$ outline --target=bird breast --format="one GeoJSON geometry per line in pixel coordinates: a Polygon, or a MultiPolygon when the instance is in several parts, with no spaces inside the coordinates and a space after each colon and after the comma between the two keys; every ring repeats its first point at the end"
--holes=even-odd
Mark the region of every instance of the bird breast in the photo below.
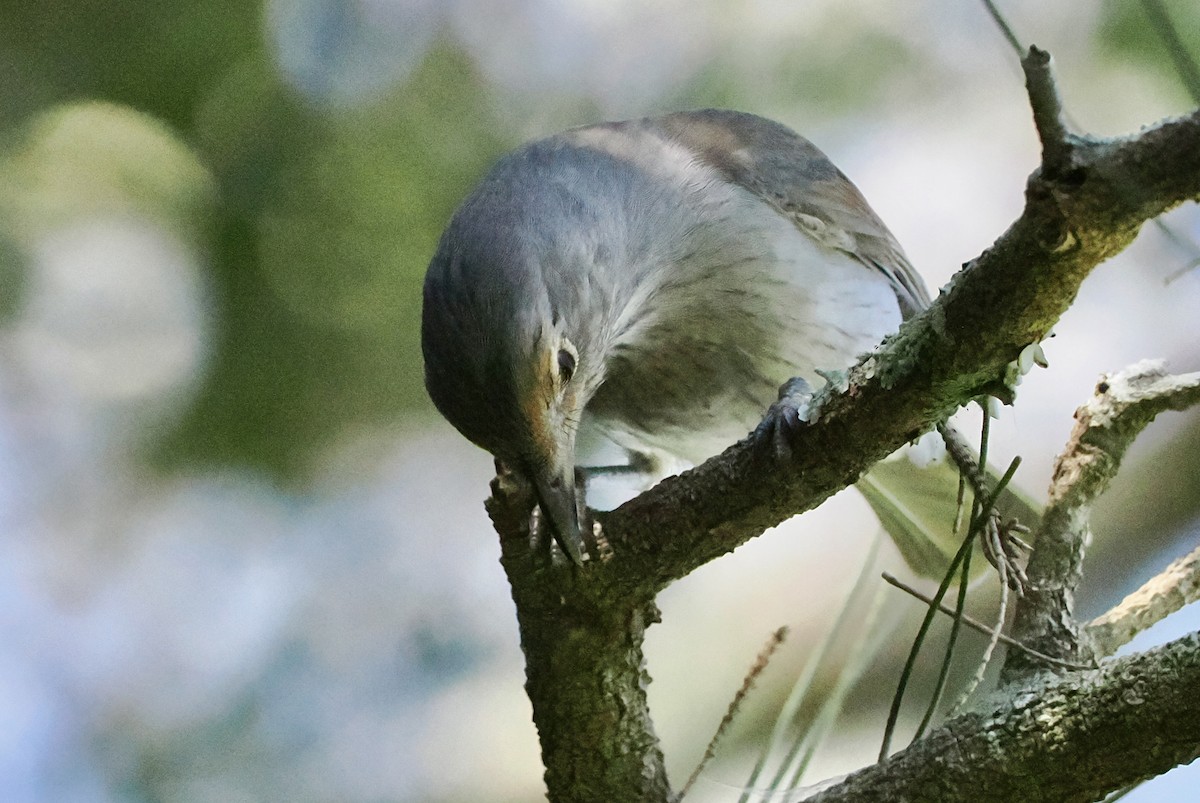
{"type": "Polygon", "coordinates": [[[635,452],[662,453],[697,464],[746,435],[760,420],[784,381],[797,375],[819,384],[817,370],[843,369],[899,326],[901,315],[896,293],[886,276],[827,243],[820,242],[768,204],[669,143],[660,143],[660,153],[637,148],[641,169],[654,172],[657,183],[673,189],[628,210],[625,247],[608,251],[639,263],[608,267],[634,279],[634,287],[623,293],[619,307],[610,312],[602,382],[587,407],[586,416],[616,443],[635,452]]]}

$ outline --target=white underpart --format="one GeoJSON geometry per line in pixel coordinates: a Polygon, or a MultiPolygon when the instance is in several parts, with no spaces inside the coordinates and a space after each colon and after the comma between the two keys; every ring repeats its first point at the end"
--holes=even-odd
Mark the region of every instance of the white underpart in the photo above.
{"type": "Polygon", "coordinates": [[[678,201],[645,210],[655,226],[646,233],[658,281],[646,282],[622,319],[640,321],[621,338],[639,340],[659,321],[677,316],[695,297],[687,292],[670,292],[663,287],[688,275],[705,277],[699,285],[709,298],[725,295],[749,306],[753,319],[767,321],[780,335],[774,347],[777,359],[765,369],[771,390],[750,400],[741,386],[724,387],[717,400],[686,423],[647,433],[612,421],[604,421],[604,433],[623,448],[650,455],[663,463],[660,474],[678,470],[680,461],[697,464],[744,437],[761,420],[779,385],[794,376],[802,376],[817,388],[823,383],[816,371],[844,369],[898,328],[902,318],[894,289],[882,271],[865,266],[842,248],[853,248],[854,235],[807,216],[797,224],[752,193],[732,183],[677,144],[663,141],[646,132],[617,132],[593,129],[579,133],[580,140],[636,163],[680,190],[678,201]],[[685,265],[678,258],[698,249],[706,258],[685,265]],[[747,298],[743,291],[754,286],[765,290],[747,298]],[[710,220],[724,220],[720,226],[703,225],[710,220]],[[642,315],[646,303],[655,305],[648,315],[642,315]]]}

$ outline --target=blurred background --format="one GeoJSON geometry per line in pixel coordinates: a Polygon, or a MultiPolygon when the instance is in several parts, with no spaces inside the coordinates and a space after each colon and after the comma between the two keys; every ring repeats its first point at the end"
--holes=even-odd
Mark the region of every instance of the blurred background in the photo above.
{"type": "MultiPolygon", "coordinates": [[[[0,5],[0,798],[6,801],[539,800],[543,792],[512,607],[483,505],[492,462],[440,420],[424,395],[418,333],[421,280],[442,225],[481,173],[504,149],[573,124],[700,106],[729,106],[776,118],[812,139],[859,184],[934,289],[988,245],[1021,211],[1023,184],[1039,158],[1018,64],[980,3],[945,0],[892,3],[873,0],[200,0],[67,1],[0,5]]],[[[648,644],[652,707],[675,783],[688,775],[758,648],[780,624],[794,633],[694,794],[696,800],[733,800],[793,678],[832,622],[879,529],[853,490],[669,588],[648,644]]],[[[1200,370],[1200,216],[1194,206],[1171,213],[1169,234],[1149,225],[1132,249],[1096,271],[1046,347],[1051,368],[1031,374],[993,432],[996,462],[1023,455],[1019,484],[1042,497],[1054,457],[1100,374],[1146,357],[1166,357],[1176,372],[1200,370]]],[[[1001,4],[1021,37],[1054,53],[1068,109],[1080,128],[1114,136],[1193,107],[1174,64],[1139,0],[1010,0],[1001,4]]],[[[1099,515],[1080,606],[1096,615],[1200,540],[1200,416],[1170,414],[1141,437],[1099,515]]],[[[895,634],[850,694],[849,708],[809,773],[813,781],[871,761],[919,605],[887,590],[879,626],[895,634]]],[[[1181,769],[1137,791],[1128,800],[1187,800],[1198,776],[1181,769]]],[[[1191,53],[1200,55],[1200,5],[1164,2],[1191,53]]],[[[1143,643],[1200,626],[1193,606],[1143,643]]],[[[905,571],[888,544],[877,561],[900,574],[905,571]]],[[[995,595],[985,589],[976,604],[986,618],[995,595]]]]}

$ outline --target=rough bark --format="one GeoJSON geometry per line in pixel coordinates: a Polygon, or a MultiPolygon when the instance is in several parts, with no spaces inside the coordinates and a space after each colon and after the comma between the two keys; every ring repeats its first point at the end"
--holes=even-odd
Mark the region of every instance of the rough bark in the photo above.
{"type": "MultiPolygon", "coordinates": [[[[1076,423],[1068,444],[1056,462],[1047,505],[1037,529],[1036,549],[1028,565],[1028,588],[1013,624],[1013,637],[1033,650],[1070,662],[1093,660],[1095,650],[1074,613],[1074,595],[1082,577],[1085,551],[1091,540],[1090,521],[1092,507],[1116,476],[1125,453],[1139,433],[1162,411],[1184,409],[1200,401],[1200,374],[1169,376],[1161,363],[1146,361],[1100,380],[1093,398],[1075,412],[1076,423]]],[[[1039,670],[1042,666],[1021,652],[1009,653],[1002,676],[1010,681],[1039,670]]]]}
{"type": "Polygon", "coordinates": [[[542,747],[546,783],[552,800],[604,803],[620,800],[666,801],[671,794],[645,696],[649,677],[645,670],[642,646],[646,627],[659,619],[653,593],[646,591],[637,596],[623,595],[604,581],[604,567],[591,567],[585,572],[546,564],[545,551],[531,540],[530,515],[534,503],[531,489],[522,477],[498,465],[487,509],[502,539],[502,563],[509,578],[518,615],[522,649],[526,657],[526,687],[542,747]]]}
{"type": "Polygon", "coordinates": [[[957,717],[885,761],[855,773],[809,800],[813,803],[880,801],[995,802],[1095,801],[1114,791],[1200,757],[1200,634],[1192,634],[1157,649],[1109,662],[1104,668],[1042,680],[1015,691],[1007,688],[997,704],[957,717]]]}

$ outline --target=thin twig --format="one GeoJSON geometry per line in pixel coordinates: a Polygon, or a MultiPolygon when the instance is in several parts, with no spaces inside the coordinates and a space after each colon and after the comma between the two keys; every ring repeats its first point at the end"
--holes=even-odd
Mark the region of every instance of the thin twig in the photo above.
{"type": "Polygon", "coordinates": [[[755,682],[766,668],[772,656],[785,640],[789,629],[784,625],[775,631],[759,654],[744,679],[742,685],[736,693],[700,761],[674,800],[677,803],[685,797],[709,762],[713,759],[719,741],[727,732],[755,682]]]}
{"type": "MultiPolygon", "coordinates": [[[[989,491],[983,471],[980,467],[986,457],[986,444],[981,452],[980,457],[976,457],[965,436],[949,422],[943,422],[936,427],[946,447],[948,455],[974,492],[976,497],[986,495],[989,491]]],[[[985,409],[984,416],[986,421],[987,414],[985,409]]]]}
{"type": "Polygon", "coordinates": [[[1164,281],[1164,285],[1169,285],[1198,267],[1200,267],[1200,257],[1193,259],[1169,275],[1164,281]]]}
{"type": "MultiPolygon", "coordinates": [[[[1178,34],[1178,30],[1161,0],[1142,0],[1143,9],[1170,56],[1180,79],[1194,102],[1200,104],[1200,66],[1178,34]]],[[[1171,241],[1195,256],[1198,250],[1195,243],[1182,236],[1160,219],[1156,218],[1153,224],[1171,241]]],[[[1182,268],[1171,274],[1166,280],[1167,285],[1200,265],[1200,259],[1194,258],[1182,268]]]]}
{"type": "MultiPolygon", "coordinates": [[[[970,562],[974,550],[967,550],[963,558],[958,590],[951,627],[934,691],[925,712],[915,732],[913,739],[918,739],[924,734],[935,714],[945,689],[963,616],[965,612],[966,596],[969,583],[970,562]]],[[[974,467],[978,475],[974,489],[972,516],[979,516],[982,512],[980,502],[988,493],[985,474],[978,466],[987,467],[990,438],[991,416],[986,406],[981,404],[982,412],[978,465],[974,467]]],[[[983,530],[985,543],[989,540],[992,520],[989,515],[988,524],[983,530]]],[[[1011,37],[1011,32],[1003,22],[993,5],[993,15],[1011,37]]],[[[947,430],[951,429],[947,423],[941,429],[943,440],[947,441],[947,430]]],[[[1006,575],[1001,571],[1002,583],[1006,575]]],[[[960,449],[964,445],[955,441],[960,449]]],[[[992,565],[1000,568],[993,559],[992,565]]],[[[960,471],[964,462],[959,462],[960,471]]]]}
{"type": "Polygon", "coordinates": [[[1015,34],[1012,28],[992,0],[982,0],[985,7],[1007,41],[1019,58],[1023,56],[1025,49],[1015,34]]]}
{"type": "Polygon", "coordinates": [[[1200,266],[1200,245],[1190,237],[1183,234],[1174,227],[1166,223],[1160,218],[1156,218],[1152,221],[1157,230],[1173,245],[1190,258],[1188,262],[1168,275],[1164,281],[1164,285],[1169,285],[1183,276],[1200,266]]]}
{"type": "MultiPolygon", "coordinates": [[[[1080,670],[1094,668],[1089,665],[1074,663],[1066,661],[1041,653],[1002,633],[999,640],[1007,646],[1020,650],[1034,659],[1065,668],[1075,670],[1080,670]]],[[[928,605],[932,602],[932,598],[900,580],[885,571],[881,577],[891,585],[921,601],[928,605]]],[[[961,617],[962,623],[984,635],[990,635],[994,631],[992,627],[964,613],[961,617]]],[[[953,609],[943,604],[938,604],[938,608],[941,612],[951,616],[955,613],[953,609]]]]}
{"type": "Polygon", "coordinates": [[[1013,460],[992,494],[984,498],[982,503],[977,503],[977,509],[982,512],[973,518],[961,546],[952,561],[934,597],[918,631],[901,674],[888,717],[880,751],[880,761],[886,760],[898,719],[903,697],[914,668],[917,657],[936,612],[947,590],[958,567],[974,544],[974,540],[987,524],[995,501],[1007,486],[1020,462],[1018,458],[1013,460]]]}
{"type": "MultiPolygon", "coordinates": [[[[948,678],[964,612],[969,581],[970,563],[973,551],[968,549],[962,561],[955,607],[951,613],[952,623],[935,687],[925,712],[914,734],[913,739],[919,739],[925,732],[933,718],[943,695],[948,678]]],[[[943,609],[939,603],[938,609],[943,609]]]]}
{"type": "MultiPolygon", "coordinates": [[[[984,651],[978,662],[976,669],[970,680],[951,709],[952,714],[963,708],[970,697],[982,682],[996,647],[999,642],[1006,617],[1009,591],[1008,570],[1008,563],[1001,559],[998,568],[1000,579],[1000,600],[995,627],[990,632],[988,641],[984,651]]],[[[997,532],[988,533],[988,537],[995,538],[997,548],[1001,537],[997,532]]]]}
{"type": "Polygon", "coordinates": [[[1176,560],[1166,569],[1126,597],[1122,602],[1087,625],[1086,631],[1092,639],[1098,654],[1104,656],[1110,655],[1136,635],[1185,606],[1200,599],[1200,547],[1176,560]]]}
{"type": "Polygon", "coordinates": [[[1028,54],[1021,60],[1026,79],[1026,83],[1035,125],[1042,145],[1042,172],[1047,175],[1061,175],[1066,173],[1071,164],[1074,151],[1074,143],[1065,123],[1063,105],[1051,69],[1052,60],[1049,53],[1031,45],[1028,54]]]}
{"type": "MultiPolygon", "coordinates": [[[[939,424],[937,429],[946,447],[947,453],[960,472],[959,507],[956,511],[954,530],[959,530],[964,479],[973,491],[976,500],[991,495],[993,502],[991,514],[986,521],[988,533],[996,533],[999,526],[999,517],[995,502],[1002,498],[1002,494],[994,494],[988,486],[988,480],[984,470],[979,467],[987,465],[988,448],[991,418],[984,409],[980,442],[981,448],[977,459],[967,440],[958,430],[948,423],[939,424]]],[[[1017,592],[1022,594],[1025,575],[1015,561],[1018,554],[1029,551],[1028,546],[1015,534],[1023,528],[1018,527],[1000,528],[997,539],[987,536],[981,539],[985,555],[989,563],[996,568],[999,561],[1008,562],[1008,578],[1017,592]],[[998,542],[1004,548],[998,552],[992,546],[998,542]]],[[[972,516],[978,515],[978,509],[973,505],[972,516]]]]}

